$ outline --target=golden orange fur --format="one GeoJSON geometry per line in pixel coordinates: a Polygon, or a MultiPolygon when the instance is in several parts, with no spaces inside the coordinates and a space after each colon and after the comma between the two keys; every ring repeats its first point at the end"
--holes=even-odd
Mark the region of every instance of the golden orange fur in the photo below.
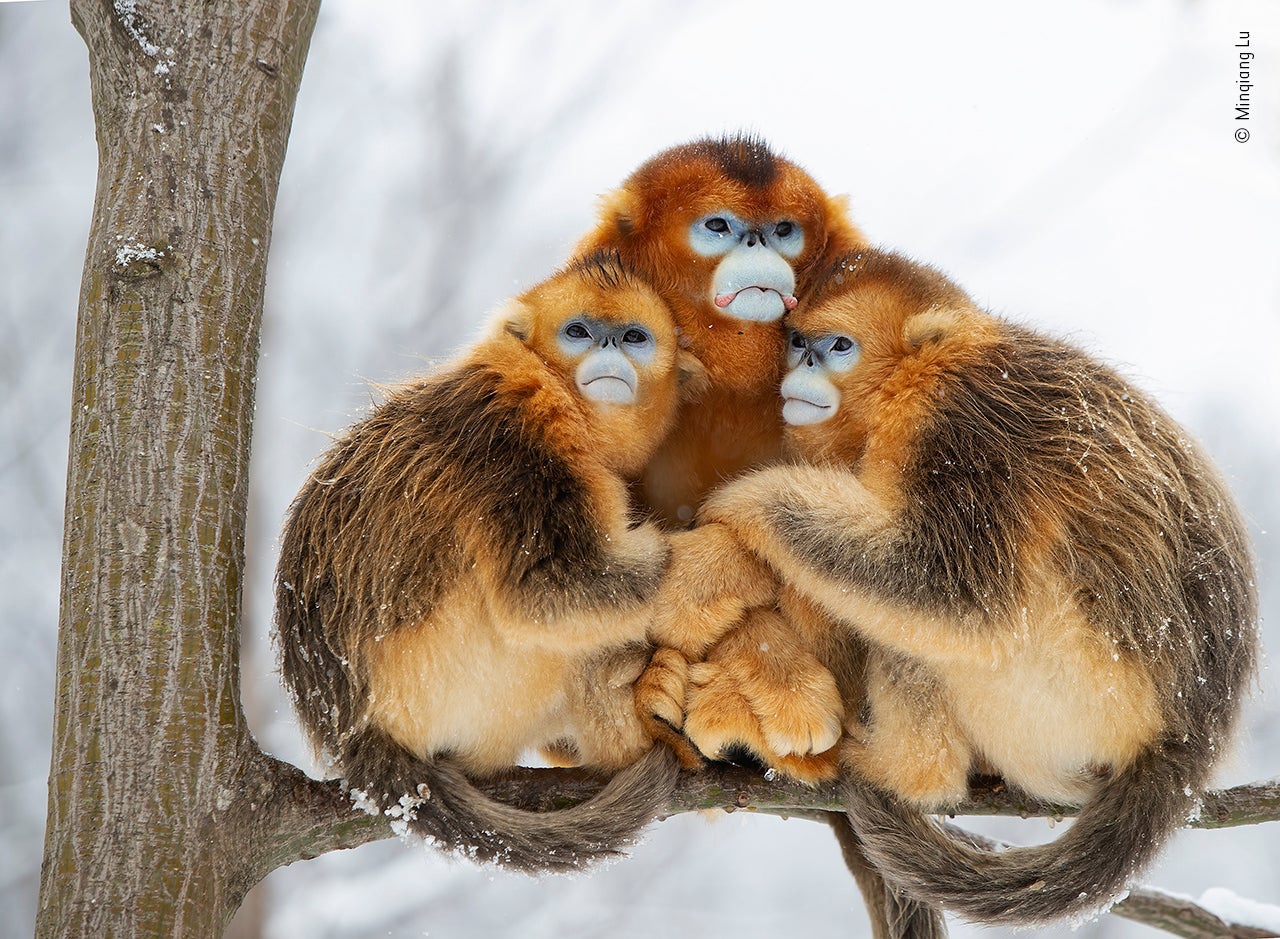
{"type": "Polygon", "coordinates": [[[656,525],[633,518],[628,487],[673,425],[683,380],[700,369],[678,346],[669,309],[647,284],[612,254],[582,259],[504,307],[489,335],[442,371],[403,385],[331,447],[295,500],[285,527],[277,576],[277,626],[284,678],[294,696],[303,727],[352,787],[442,845],[525,870],[560,869],[617,850],[662,808],[677,769],[666,748],[654,749],[636,710],[632,687],[656,641],[697,656],[719,635],[699,635],[685,623],[664,631],[652,618],[673,548],[656,525]],[[536,746],[557,759],[620,772],[594,800],[574,809],[542,814],[516,811],[484,797],[462,773],[485,776],[507,769],[536,746]],[[595,398],[584,389],[602,373],[615,390],[631,382],[628,400],[595,398]],[[580,371],[607,362],[605,373],[580,371]]]}
{"type": "Polygon", "coordinates": [[[615,250],[655,285],[672,309],[682,344],[706,369],[706,388],[681,405],[674,430],[644,470],[643,489],[647,503],[667,525],[685,525],[708,491],[738,473],[779,457],[782,427],[776,395],[783,338],[781,321],[751,322],[728,315],[713,303],[711,284],[717,261],[694,252],[687,237],[690,223],[702,216],[728,210],[757,226],[785,218],[804,231],[804,250],[790,262],[794,271],[796,296],[802,298],[831,261],[864,241],[848,218],[843,199],[828,196],[803,169],[775,153],[758,138],[738,136],[701,140],[668,149],[646,162],[603,200],[599,225],[582,239],[576,250],[579,255],[603,249],[615,250]]]}

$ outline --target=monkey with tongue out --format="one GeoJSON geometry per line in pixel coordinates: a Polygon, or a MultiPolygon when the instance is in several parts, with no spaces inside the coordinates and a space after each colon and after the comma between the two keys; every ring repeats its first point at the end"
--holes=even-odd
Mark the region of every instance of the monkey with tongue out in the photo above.
{"type": "MultiPolygon", "coordinates": [[[[579,254],[612,250],[654,285],[672,310],[681,346],[703,366],[700,387],[684,387],[673,429],[646,465],[637,490],[656,520],[673,530],[688,526],[707,494],[732,478],[780,458],[783,430],[778,394],[785,341],[782,321],[835,259],[865,241],[848,217],[844,198],[828,196],[808,173],[752,135],[701,139],[664,150],[640,166],[603,201],[598,225],[576,246],[579,254]]],[[[830,673],[802,648],[775,640],[786,632],[770,599],[760,601],[733,633],[732,648],[741,650],[725,679],[697,689],[703,714],[742,715],[725,734],[735,740],[734,728],[758,726],[738,688],[781,683],[808,689],[837,708],[840,696],[830,673]]],[[[678,530],[670,534],[674,570],[702,572],[671,584],[689,602],[683,616],[714,622],[727,598],[717,594],[715,569],[745,570],[753,563],[730,538],[723,543],[678,530]]],[[[830,773],[833,756],[809,766],[810,756],[830,749],[839,737],[839,721],[783,704],[762,717],[772,752],[795,758],[786,770],[801,778],[830,773]]],[[[689,665],[674,649],[662,648],[636,687],[640,712],[660,718],[649,731],[672,744],[690,765],[700,761],[686,741],[662,727],[683,728],[689,665]]],[[[761,566],[758,588],[773,587],[773,576],[761,566]]],[[[663,620],[659,628],[675,631],[680,623],[663,620]]]]}
{"type": "Polygon", "coordinates": [[[785,338],[781,320],[836,257],[864,243],[863,236],[848,219],[843,197],[829,197],[809,174],[754,136],[739,135],[704,139],[664,150],[643,164],[603,200],[599,223],[577,246],[579,257],[602,249],[615,251],[656,286],[673,311],[681,343],[706,369],[705,387],[698,394],[685,394],[674,429],[646,467],[642,481],[643,499],[662,523],[679,528],[690,522],[703,498],[720,483],[780,456],[782,429],[777,394],[785,338]]]}

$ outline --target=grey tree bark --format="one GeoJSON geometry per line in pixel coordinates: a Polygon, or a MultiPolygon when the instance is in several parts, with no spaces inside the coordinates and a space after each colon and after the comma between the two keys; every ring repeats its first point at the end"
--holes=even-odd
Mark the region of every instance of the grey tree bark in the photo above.
{"type": "Polygon", "coordinates": [[[318,0],[254,0],[235,4],[72,0],[71,15],[88,48],[99,157],[97,189],[80,298],[66,505],[54,741],[37,935],[218,935],[250,885],[278,861],[282,812],[270,805],[272,788],[308,785],[297,772],[273,765],[253,744],[240,711],[237,655],[250,432],[266,263],[277,185],[318,0]]]}

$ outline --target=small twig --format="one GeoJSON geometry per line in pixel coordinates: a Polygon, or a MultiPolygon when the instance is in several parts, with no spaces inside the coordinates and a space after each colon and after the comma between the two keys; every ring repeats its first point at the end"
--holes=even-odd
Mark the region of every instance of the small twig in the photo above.
{"type": "Polygon", "coordinates": [[[1225,920],[1188,898],[1175,895],[1153,888],[1143,886],[1132,888],[1127,898],[1111,907],[1110,913],[1189,939],[1263,939],[1276,936],[1275,932],[1225,920]]]}
{"type": "MultiPolygon", "coordinates": [[[[1226,920],[1189,898],[1146,886],[1136,885],[1131,887],[1126,897],[1118,901],[1105,911],[1188,939],[1268,939],[1275,936],[1274,932],[1226,920]]],[[[1013,846],[1005,842],[972,833],[953,825],[947,825],[948,830],[955,836],[966,840],[983,849],[994,851],[1006,850],[1013,846]]]]}

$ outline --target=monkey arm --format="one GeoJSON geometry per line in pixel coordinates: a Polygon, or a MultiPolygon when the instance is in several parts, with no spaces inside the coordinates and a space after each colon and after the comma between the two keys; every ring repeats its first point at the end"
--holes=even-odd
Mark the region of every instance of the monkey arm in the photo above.
{"type": "Polygon", "coordinates": [[[636,709],[651,736],[671,743],[687,767],[697,767],[701,759],[680,735],[669,730],[682,728],[689,681],[689,662],[703,659],[711,647],[736,625],[750,608],[773,604],[777,589],[776,580],[769,568],[743,549],[739,542],[720,525],[669,534],[673,558],[656,600],[648,637],[659,647],[635,688],[636,709]]]}
{"type": "Polygon", "coordinates": [[[727,528],[717,524],[668,535],[673,555],[667,575],[656,597],[654,619],[649,630],[650,638],[658,645],[676,649],[697,661],[751,608],[772,604],[776,598],[777,582],[772,571],[746,550],[727,528]]]}
{"type": "Polygon", "coordinates": [[[907,589],[933,576],[898,508],[847,470],[831,466],[787,465],[758,470],[716,491],[702,508],[699,518],[726,527],[744,546],[776,571],[781,580],[869,639],[905,653],[926,658],[989,657],[993,637],[980,611],[958,613],[920,603],[907,589]]]}
{"type": "Polygon", "coordinates": [[[565,649],[595,650],[601,646],[646,641],[654,601],[668,567],[670,551],[666,538],[655,525],[647,524],[628,529],[622,523],[611,533],[575,546],[573,551],[559,550],[531,564],[521,564],[521,558],[509,566],[520,568],[518,577],[500,569],[490,579],[491,600],[499,629],[520,640],[565,649]]]}

